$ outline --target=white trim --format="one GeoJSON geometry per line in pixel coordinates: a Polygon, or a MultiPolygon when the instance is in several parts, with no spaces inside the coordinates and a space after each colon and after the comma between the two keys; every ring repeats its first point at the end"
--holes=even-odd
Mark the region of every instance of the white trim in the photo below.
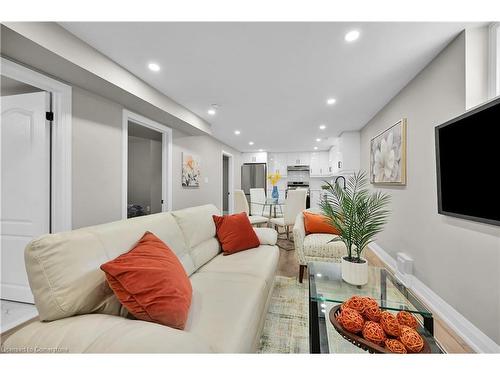
{"type": "Polygon", "coordinates": [[[223,193],[223,166],[222,157],[227,156],[229,160],[228,173],[229,197],[228,206],[228,210],[231,215],[234,211],[234,200],[233,196],[234,188],[234,156],[230,153],[223,150],[221,152],[221,211],[222,213],[223,209],[223,198],[224,200],[223,193]]]}
{"type": "Polygon", "coordinates": [[[500,41],[500,22],[494,22],[489,25],[489,29],[488,74],[488,93],[489,99],[500,95],[500,47],[499,49],[500,41]]]}
{"type": "Polygon", "coordinates": [[[162,198],[163,202],[162,207],[162,212],[164,212],[172,210],[172,129],[164,125],[143,116],[130,111],[124,108],[122,120],[122,218],[127,219],[128,167],[128,122],[131,121],[140,125],[157,131],[162,133],[162,198]]]}
{"type": "MultiPolygon", "coordinates": [[[[459,336],[475,351],[479,353],[500,353],[500,345],[497,344],[456,310],[416,277],[410,274],[409,278],[410,280],[409,287],[422,302],[426,305],[449,327],[459,336]]],[[[396,268],[396,260],[380,246],[375,243],[370,243],[369,248],[384,262],[385,262],[393,272],[396,268]]]]}
{"type": "Polygon", "coordinates": [[[72,168],[71,164],[72,144],[72,138],[71,134],[72,126],[72,87],[41,74],[7,59],[1,57],[1,74],[5,76],[41,89],[52,94],[52,109],[54,116],[52,138],[52,205],[51,210],[52,232],[57,232],[72,230],[72,168]]]}

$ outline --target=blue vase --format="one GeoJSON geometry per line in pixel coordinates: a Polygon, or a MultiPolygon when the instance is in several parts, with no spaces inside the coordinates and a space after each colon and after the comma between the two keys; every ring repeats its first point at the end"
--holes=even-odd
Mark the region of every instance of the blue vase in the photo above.
{"type": "Polygon", "coordinates": [[[279,194],[278,191],[277,186],[273,186],[272,193],[272,197],[273,199],[277,199],[279,198],[279,194]]]}

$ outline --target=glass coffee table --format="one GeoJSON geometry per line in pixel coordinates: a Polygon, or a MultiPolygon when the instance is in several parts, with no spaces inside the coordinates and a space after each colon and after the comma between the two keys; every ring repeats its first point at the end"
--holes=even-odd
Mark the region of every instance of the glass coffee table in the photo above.
{"type": "Polygon", "coordinates": [[[309,280],[309,319],[310,353],[368,353],[342,337],[335,329],[329,320],[329,312],[333,307],[342,303],[354,295],[368,296],[376,299],[383,310],[396,311],[406,310],[413,313],[419,322],[418,332],[428,341],[432,353],[443,353],[443,351],[433,336],[434,332],[432,313],[401,283],[397,280],[391,272],[384,268],[369,266],[368,284],[360,287],[350,285],[342,280],[340,263],[310,262],[308,266],[309,280]]]}

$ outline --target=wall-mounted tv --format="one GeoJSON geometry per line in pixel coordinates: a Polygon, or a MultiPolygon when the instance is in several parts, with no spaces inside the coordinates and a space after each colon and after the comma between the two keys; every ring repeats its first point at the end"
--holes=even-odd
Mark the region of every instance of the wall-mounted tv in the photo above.
{"type": "Polygon", "coordinates": [[[500,98],[465,113],[435,128],[435,134],[437,165],[438,212],[442,214],[496,225],[500,225],[500,154],[500,98]]]}

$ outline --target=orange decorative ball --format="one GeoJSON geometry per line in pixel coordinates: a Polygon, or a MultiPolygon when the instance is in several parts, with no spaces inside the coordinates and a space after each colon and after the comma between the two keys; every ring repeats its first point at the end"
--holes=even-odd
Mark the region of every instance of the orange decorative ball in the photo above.
{"type": "Polygon", "coordinates": [[[358,296],[353,296],[348,299],[348,300],[344,302],[343,307],[345,307],[353,309],[357,311],[362,314],[364,310],[365,306],[365,301],[364,297],[358,296]]]}
{"type": "Polygon", "coordinates": [[[379,322],[381,317],[381,310],[378,306],[369,305],[371,306],[366,306],[364,310],[363,315],[366,319],[376,322],[379,322]]]}
{"type": "Polygon", "coordinates": [[[421,351],[424,347],[424,343],[423,338],[419,335],[417,331],[412,328],[407,328],[401,333],[400,340],[407,349],[408,351],[416,353],[421,351]]]}
{"type": "Polygon", "coordinates": [[[405,331],[409,329],[413,329],[411,327],[404,325],[400,325],[400,335],[405,331]]]}
{"type": "Polygon", "coordinates": [[[385,345],[388,350],[393,353],[401,354],[405,354],[408,352],[407,351],[404,345],[399,340],[395,339],[389,339],[385,340],[385,345]]]}
{"type": "Polygon", "coordinates": [[[351,308],[343,307],[339,316],[337,319],[344,329],[350,332],[355,333],[359,333],[363,328],[364,324],[364,320],[359,312],[351,308]]]}
{"type": "Polygon", "coordinates": [[[381,313],[380,322],[380,323],[382,327],[385,332],[386,333],[391,336],[398,337],[400,334],[400,325],[396,317],[392,314],[386,311],[385,311],[381,313]]]}
{"type": "Polygon", "coordinates": [[[370,307],[379,307],[379,305],[377,301],[374,298],[370,297],[363,297],[365,306],[365,308],[370,307]]]}
{"type": "Polygon", "coordinates": [[[379,345],[383,346],[384,342],[387,338],[383,329],[380,324],[372,321],[367,321],[364,326],[362,330],[362,334],[365,339],[379,345]]]}
{"type": "Polygon", "coordinates": [[[415,317],[410,313],[406,311],[402,311],[398,312],[397,317],[399,324],[402,325],[410,327],[414,329],[418,328],[418,323],[415,317]]]}

